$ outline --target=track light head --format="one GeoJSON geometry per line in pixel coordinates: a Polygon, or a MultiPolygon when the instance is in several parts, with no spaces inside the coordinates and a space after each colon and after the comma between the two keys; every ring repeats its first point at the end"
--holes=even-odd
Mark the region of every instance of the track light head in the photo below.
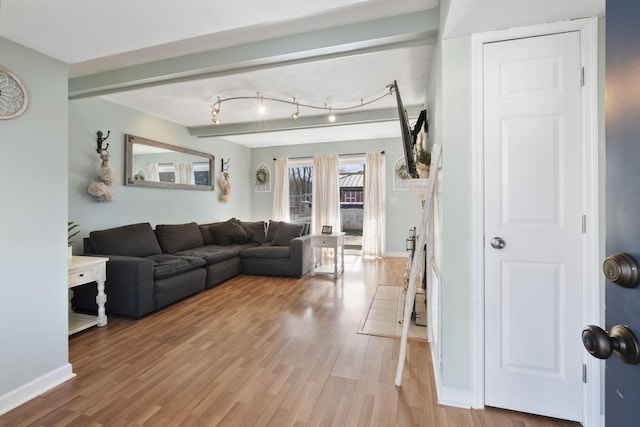
{"type": "Polygon", "coordinates": [[[219,114],[222,101],[221,101],[219,97],[218,97],[217,101],[213,104],[212,109],[212,116],[215,117],[219,114]]]}
{"type": "Polygon", "coordinates": [[[298,118],[299,116],[299,104],[295,101],[295,97],[294,100],[294,102],[296,106],[296,110],[295,112],[291,114],[291,116],[294,120],[298,118]]]}
{"type": "Polygon", "coordinates": [[[333,123],[334,122],[336,121],[336,117],[332,112],[331,108],[329,108],[329,110],[328,121],[333,123]]]}

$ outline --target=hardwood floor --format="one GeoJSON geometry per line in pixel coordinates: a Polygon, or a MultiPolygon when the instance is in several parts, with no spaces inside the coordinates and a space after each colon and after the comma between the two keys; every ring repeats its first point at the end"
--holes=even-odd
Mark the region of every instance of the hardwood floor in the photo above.
{"type": "Polygon", "coordinates": [[[377,261],[364,261],[348,255],[344,275],[334,282],[332,277],[323,275],[294,279],[241,276],[137,321],[110,315],[108,326],[87,330],[70,338],[70,360],[77,377],[0,417],[0,426],[306,426],[570,427],[578,424],[494,409],[472,410],[438,406],[428,343],[409,341],[402,388],[395,387],[394,380],[399,340],[355,334],[368,299],[378,284],[399,284],[406,260],[393,258],[377,261]]]}

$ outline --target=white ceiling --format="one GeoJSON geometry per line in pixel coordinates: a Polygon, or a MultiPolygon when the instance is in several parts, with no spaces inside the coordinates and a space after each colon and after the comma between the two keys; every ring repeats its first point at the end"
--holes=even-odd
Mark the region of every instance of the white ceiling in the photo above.
{"type": "MultiPolygon", "coordinates": [[[[278,40],[294,46],[298,38],[325,29],[343,26],[347,32],[355,24],[437,8],[440,0],[239,0],[227,2],[204,0],[54,0],[0,0],[0,35],[69,64],[71,80],[104,75],[108,77],[148,63],[159,64],[172,58],[251,44],[265,40],[278,40]]],[[[433,39],[415,43],[398,43],[380,48],[351,50],[349,46],[334,42],[329,50],[311,60],[295,62],[278,61],[272,66],[234,69],[233,73],[219,74],[149,85],[125,90],[106,90],[101,98],[189,127],[211,126],[211,104],[219,97],[254,95],[259,92],[264,96],[335,107],[351,105],[385,93],[385,86],[394,80],[398,81],[405,105],[423,105],[425,98],[428,72],[434,53],[433,39]]],[[[441,0],[442,7],[449,10],[443,34],[446,38],[490,30],[604,14],[604,0],[441,0]]],[[[398,123],[383,122],[299,130],[224,136],[229,140],[252,147],[296,143],[398,137],[398,123]]],[[[284,104],[269,105],[269,115],[259,118],[254,111],[255,102],[230,101],[222,105],[220,119],[226,124],[258,120],[277,123],[290,116],[295,107],[284,104]]],[[[395,98],[386,97],[366,108],[376,109],[395,108],[395,98]]],[[[323,113],[301,109],[301,117],[323,113]]],[[[370,46],[379,44],[379,40],[371,40],[370,46]]]]}

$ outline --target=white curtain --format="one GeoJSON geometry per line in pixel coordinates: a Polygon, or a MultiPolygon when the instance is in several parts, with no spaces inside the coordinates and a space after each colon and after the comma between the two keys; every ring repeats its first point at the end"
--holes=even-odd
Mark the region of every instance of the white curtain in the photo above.
{"type": "Polygon", "coordinates": [[[275,164],[274,195],[273,208],[272,217],[274,221],[290,221],[289,193],[289,173],[288,158],[277,158],[275,164]]]}
{"type": "Polygon", "coordinates": [[[320,155],[313,158],[314,165],[313,176],[312,207],[312,227],[313,233],[320,233],[323,225],[328,225],[332,226],[332,231],[336,232],[341,231],[340,204],[340,193],[339,178],[338,155],[320,155]]]}
{"type": "Polygon", "coordinates": [[[175,182],[179,184],[194,184],[193,175],[193,168],[191,163],[185,163],[174,163],[175,178],[175,182]]]}
{"type": "Polygon", "coordinates": [[[366,153],[364,185],[363,235],[362,240],[362,256],[369,258],[379,258],[384,256],[385,250],[385,244],[386,214],[384,204],[385,197],[384,164],[384,159],[380,152],[374,152],[372,153],[366,153]]]}
{"type": "Polygon", "coordinates": [[[149,163],[148,165],[147,163],[148,178],[146,178],[150,181],[159,182],[160,180],[158,168],[158,164],[156,163],[149,163]]]}

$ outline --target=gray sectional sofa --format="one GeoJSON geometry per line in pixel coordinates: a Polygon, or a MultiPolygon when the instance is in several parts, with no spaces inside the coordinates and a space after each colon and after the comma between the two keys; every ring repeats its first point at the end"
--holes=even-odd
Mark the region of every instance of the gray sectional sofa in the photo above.
{"type": "MultiPolygon", "coordinates": [[[[109,257],[105,289],[107,296],[106,309],[108,313],[139,318],[184,298],[217,285],[239,274],[302,277],[311,270],[312,252],[308,224],[297,224],[270,221],[244,222],[233,218],[228,221],[199,225],[194,222],[185,224],[156,225],[155,231],[149,223],[133,224],[110,229],[91,232],[88,238],[84,238],[84,254],[89,255],[101,255],[109,257]]],[[[77,311],[95,311],[96,285],[91,284],[74,288],[73,306],[77,311]]]]}

